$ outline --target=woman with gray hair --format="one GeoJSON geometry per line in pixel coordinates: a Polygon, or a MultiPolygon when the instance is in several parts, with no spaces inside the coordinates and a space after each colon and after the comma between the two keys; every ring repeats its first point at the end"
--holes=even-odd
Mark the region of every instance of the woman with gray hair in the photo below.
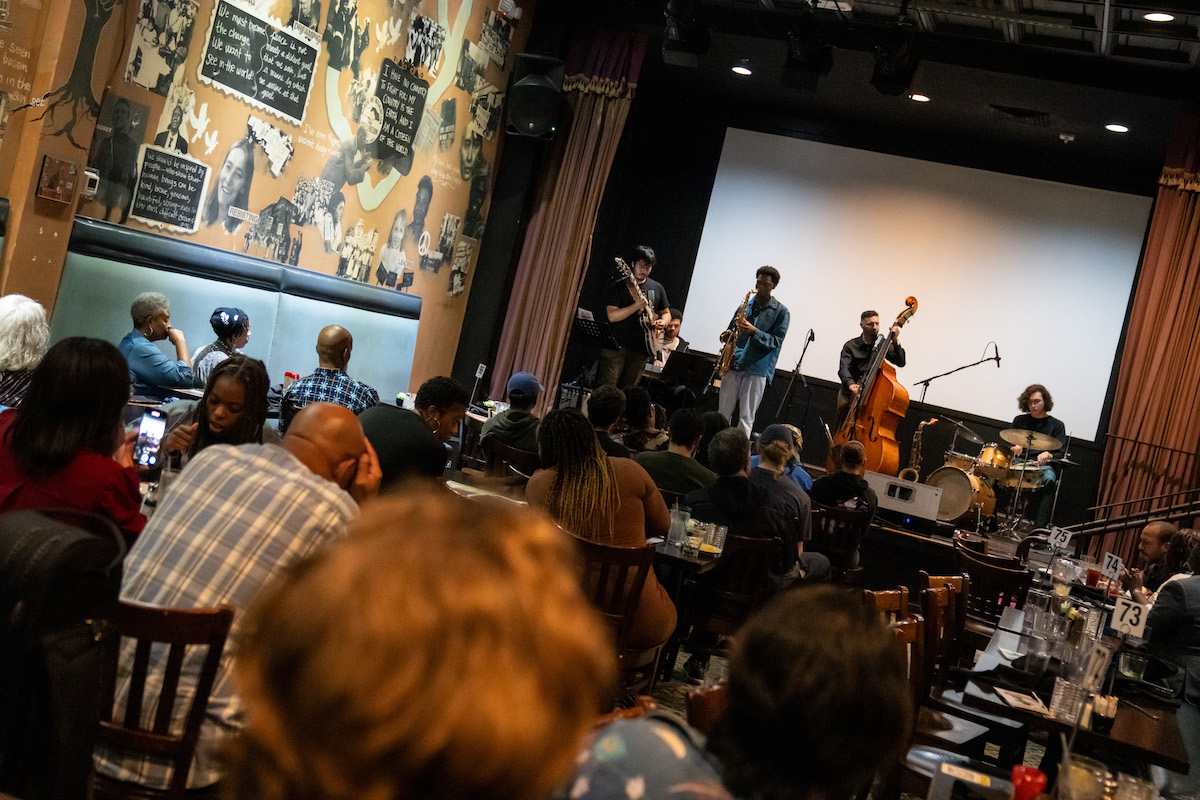
{"type": "Polygon", "coordinates": [[[155,292],[143,292],[136,297],[131,306],[133,329],[119,343],[118,348],[128,363],[134,394],[150,398],[162,400],[171,396],[170,388],[192,387],[193,378],[186,341],[181,331],[171,327],[169,302],[163,294],[155,292]],[[154,342],[168,340],[175,347],[176,360],[171,360],[154,342]]]}
{"type": "Polygon", "coordinates": [[[11,294],[0,298],[0,406],[18,407],[30,381],[34,369],[41,361],[47,350],[49,338],[49,328],[44,308],[34,300],[19,294],[11,294]]]}

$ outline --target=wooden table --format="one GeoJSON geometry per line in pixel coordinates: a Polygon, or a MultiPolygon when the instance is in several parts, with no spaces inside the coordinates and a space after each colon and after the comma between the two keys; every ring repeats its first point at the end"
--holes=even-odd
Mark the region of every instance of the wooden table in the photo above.
{"type": "MultiPolygon", "coordinates": [[[[1175,708],[1140,696],[1135,702],[1159,718],[1154,720],[1123,702],[1118,704],[1118,709],[1111,732],[1107,735],[1080,729],[1075,744],[1084,748],[1143,760],[1185,774],[1190,766],[1176,718],[1175,708]]],[[[1011,707],[985,684],[968,681],[964,694],[964,704],[1019,721],[1031,728],[1048,731],[1053,737],[1065,732],[1070,737],[1071,725],[1040,714],[1011,707]]],[[[1024,611],[1010,608],[1005,610],[996,632],[975,666],[975,671],[985,671],[1007,662],[999,652],[1000,648],[1018,651],[1024,611]]],[[[1041,697],[1048,707],[1050,697],[1041,697]]]]}
{"type": "Polygon", "coordinates": [[[680,547],[670,544],[663,539],[655,543],[655,562],[676,569],[680,572],[680,580],[682,580],[682,574],[695,575],[703,574],[711,570],[718,564],[720,559],[720,555],[693,555],[684,553],[680,547]]]}

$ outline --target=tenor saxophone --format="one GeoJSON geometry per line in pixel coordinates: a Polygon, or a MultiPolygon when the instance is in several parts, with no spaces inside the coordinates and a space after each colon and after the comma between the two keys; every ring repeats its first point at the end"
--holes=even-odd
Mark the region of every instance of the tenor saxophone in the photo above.
{"type": "Polygon", "coordinates": [[[739,338],[738,326],[739,322],[745,320],[746,314],[746,308],[750,300],[751,296],[755,294],[755,290],[750,290],[746,295],[738,309],[728,329],[722,333],[720,339],[723,345],[717,367],[717,377],[722,378],[730,370],[739,338]]]}
{"type": "Polygon", "coordinates": [[[918,426],[918,430],[914,435],[910,455],[910,461],[907,467],[899,472],[898,479],[900,480],[916,482],[919,478],[919,468],[921,456],[921,444],[923,429],[926,425],[936,422],[936,418],[921,422],[918,426]]]}

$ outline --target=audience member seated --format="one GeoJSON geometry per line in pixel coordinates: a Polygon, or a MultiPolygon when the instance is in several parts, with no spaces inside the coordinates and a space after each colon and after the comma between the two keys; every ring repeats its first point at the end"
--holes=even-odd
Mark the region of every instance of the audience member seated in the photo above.
{"type": "Polygon", "coordinates": [[[664,414],[661,407],[653,403],[647,390],[639,386],[630,386],[623,389],[626,400],[626,406],[622,430],[622,441],[632,454],[658,449],[666,444],[667,436],[663,429],[666,423],[665,418],[660,418],[660,414],[664,414]]]}
{"type": "MultiPolygon", "coordinates": [[[[380,477],[379,465],[356,417],[347,408],[327,403],[312,403],[297,414],[281,446],[262,444],[209,446],[192,459],[161,500],[150,523],[127,557],[120,599],[144,605],[178,608],[207,608],[228,604],[236,610],[231,637],[240,630],[245,609],[267,581],[296,561],[342,535],[363,501],[377,493],[380,477]]],[[[217,749],[243,725],[244,705],[231,684],[232,648],[226,648],[218,668],[188,782],[189,789],[212,786],[224,776],[217,749]]],[[[98,747],[95,760],[96,770],[109,777],[151,788],[165,788],[168,769],[165,761],[98,747]]],[[[197,651],[185,660],[172,726],[180,728],[202,658],[197,651]]],[[[124,714],[134,654],[132,646],[122,649],[117,675],[117,714],[124,714]]],[[[165,652],[152,651],[146,686],[155,691],[165,676],[165,652]]]]}
{"type": "Polygon", "coordinates": [[[568,779],[576,756],[616,678],[608,630],[590,609],[574,577],[575,555],[566,537],[541,515],[501,501],[483,504],[444,494],[401,496],[375,502],[355,525],[352,535],[308,559],[261,595],[248,613],[235,666],[236,683],[248,710],[245,735],[233,745],[228,786],[232,800],[344,800],[348,798],[405,798],[409,800],[542,800],[568,779]]]}
{"type": "Polygon", "coordinates": [[[1177,527],[1172,523],[1162,520],[1154,520],[1145,525],[1139,536],[1138,549],[1140,569],[1129,570],[1123,577],[1123,582],[1135,597],[1147,598],[1151,594],[1157,591],[1166,580],[1174,574],[1167,563],[1168,553],[1178,533],[1177,527]]]}
{"type": "Polygon", "coordinates": [[[35,301],[20,294],[11,294],[0,298],[0,407],[18,407],[30,382],[34,370],[45,355],[49,340],[49,329],[44,308],[35,301]]]}
{"type": "Polygon", "coordinates": [[[637,455],[636,460],[647,472],[660,490],[682,494],[711,485],[716,479],[717,475],[696,461],[694,455],[704,431],[701,415],[693,409],[681,409],[672,416],[668,425],[670,437],[667,450],[644,452],[637,455]]]}
{"type": "Polygon", "coordinates": [[[537,452],[537,441],[536,434],[539,418],[531,413],[543,389],[535,375],[528,372],[518,372],[509,379],[506,389],[507,398],[510,408],[490,418],[483,424],[480,436],[480,443],[486,452],[488,441],[492,438],[516,449],[531,452],[537,452]]]}
{"type": "Polygon", "coordinates": [[[786,468],[794,452],[792,447],[793,435],[785,425],[773,424],[764,429],[759,439],[761,454],[760,465],[750,469],[748,476],[753,483],[762,488],[789,507],[788,518],[796,521],[796,537],[800,568],[796,582],[815,582],[829,579],[831,566],[828,558],[825,554],[805,552],[804,545],[812,536],[811,502],[807,493],[786,476],[786,468]]]}
{"type": "Polygon", "coordinates": [[[716,411],[703,413],[702,418],[704,425],[704,433],[697,448],[696,460],[708,469],[713,469],[708,460],[709,447],[713,438],[721,431],[731,427],[729,419],[716,411]]]}
{"type": "Polygon", "coordinates": [[[683,318],[682,310],[675,308],[670,308],[670,319],[659,334],[659,345],[661,349],[653,362],[654,366],[663,367],[673,352],[687,352],[690,343],[678,336],[683,318]]]}
{"type": "Polygon", "coordinates": [[[460,423],[466,414],[470,396],[464,387],[454,378],[443,376],[436,376],[425,381],[419,388],[415,398],[415,411],[440,442],[447,443],[458,432],[460,423]]]}
{"type": "Polygon", "coordinates": [[[365,434],[376,452],[382,474],[380,492],[391,492],[413,479],[436,479],[442,476],[447,460],[447,448],[428,427],[422,418],[415,412],[386,404],[379,404],[362,412],[358,417],[365,434]]]}
{"type": "Polygon", "coordinates": [[[77,508],[110,518],[131,543],[147,523],[142,514],[138,475],[132,457],[133,434],[124,434],[121,415],[129,396],[129,368],[115,346],[96,338],[67,338],[51,348],[33,375],[20,408],[0,413],[0,512],[27,509],[77,508]]]}
{"type": "Polygon", "coordinates": [[[291,421],[290,414],[314,402],[328,402],[343,406],[356,414],[379,403],[378,391],[366,384],[350,378],[345,371],[352,355],[353,339],[349,331],[337,325],[328,325],[319,332],[316,348],[318,359],[318,368],[311,374],[292,383],[284,393],[279,428],[281,434],[285,433],[291,421]]]}
{"type": "MultiPolygon", "coordinates": [[[[800,455],[803,445],[802,433],[794,426],[789,424],[783,424],[782,427],[788,430],[792,435],[792,456],[787,462],[784,474],[806,493],[811,491],[813,483],[813,477],[801,466],[800,455]]],[[[751,468],[759,466],[760,455],[754,454],[751,459],[751,468]]]]}
{"type": "Polygon", "coordinates": [[[248,343],[250,336],[250,321],[246,312],[238,308],[218,307],[210,317],[210,323],[217,337],[215,341],[198,349],[192,357],[192,371],[196,387],[204,387],[207,383],[209,374],[213,367],[229,357],[239,354],[248,343]]]}
{"type": "Polygon", "coordinates": [[[168,406],[168,430],[161,449],[176,468],[185,464],[201,450],[212,444],[280,444],[281,438],[274,429],[265,425],[268,406],[267,395],[269,380],[264,362],[238,354],[219,362],[211,370],[202,398],[198,401],[181,401],[168,406]]]}
{"type": "Polygon", "coordinates": [[[870,510],[869,517],[873,522],[878,504],[877,495],[865,479],[865,449],[861,442],[851,440],[842,448],[838,471],[820,478],[814,482],[810,497],[812,501],[826,507],[843,506],[850,504],[864,506],[870,510]]]}
{"type": "Polygon", "coordinates": [[[593,427],[601,448],[606,455],[612,457],[631,458],[632,454],[628,448],[614,439],[612,433],[614,427],[625,412],[626,400],[624,392],[614,386],[605,385],[594,389],[587,402],[587,416],[593,427]]]}
{"type": "MultiPolygon", "coordinates": [[[[670,526],[670,514],[661,495],[644,469],[631,459],[613,458],[604,455],[589,421],[577,409],[557,409],[548,413],[539,427],[538,438],[541,462],[548,468],[536,471],[526,487],[526,498],[530,505],[544,508],[569,531],[585,539],[618,547],[644,547],[648,536],[665,536],[670,526]]],[[[652,571],[647,577],[628,637],[627,646],[632,649],[651,647],[664,643],[675,629],[677,610],[652,571]]]]}
{"type": "Polygon", "coordinates": [[[135,396],[153,400],[165,400],[172,396],[171,389],[192,387],[194,381],[183,331],[171,327],[169,302],[163,294],[155,292],[144,292],[136,297],[131,306],[133,328],[121,341],[118,348],[128,363],[131,382],[135,396]],[[167,339],[174,348],[176,359],[170,359],[155,343],[167,339]]]}
{"type": "Polygon", "coordinates": [[[819,800],[854,797],[904,752],[911,718],[906,665],[882,617],[846,592],[825,585],[782,594],[750,618],[740,630],[729,660],[726,706],[707,742],[672,715],[656,714],[640,719],[616,721],[598,731],[578,759],[574,780],[566,785],[556,800],[627,800],[631,797],[758,798],[765,800],[819,800]]]}

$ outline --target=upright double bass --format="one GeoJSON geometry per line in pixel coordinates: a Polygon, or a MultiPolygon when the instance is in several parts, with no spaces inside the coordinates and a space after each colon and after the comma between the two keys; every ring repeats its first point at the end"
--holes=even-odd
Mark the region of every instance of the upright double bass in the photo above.
{"type": "MultiPolygon", "coordinates": [[[[885,359],[892,341],[890,332],[883,332],[876,342],[871,359],[859,385],[859,391],[851,400],[845,419],[832,438],[832,445],[827,466],[831,473],[837,468],[837,455],[848,441],[857,440],[865,446],[865,469],[896,476],[899,466],[899,448],[896,436],[896,428],[906,413],[909,403],[909,392],[898,380],[895,367],[885,359]]],[[[892,326],[901,327],[917,312],[918,300],[910,295],[906,300],[906,309],[899,314],[892,326]]]]}

